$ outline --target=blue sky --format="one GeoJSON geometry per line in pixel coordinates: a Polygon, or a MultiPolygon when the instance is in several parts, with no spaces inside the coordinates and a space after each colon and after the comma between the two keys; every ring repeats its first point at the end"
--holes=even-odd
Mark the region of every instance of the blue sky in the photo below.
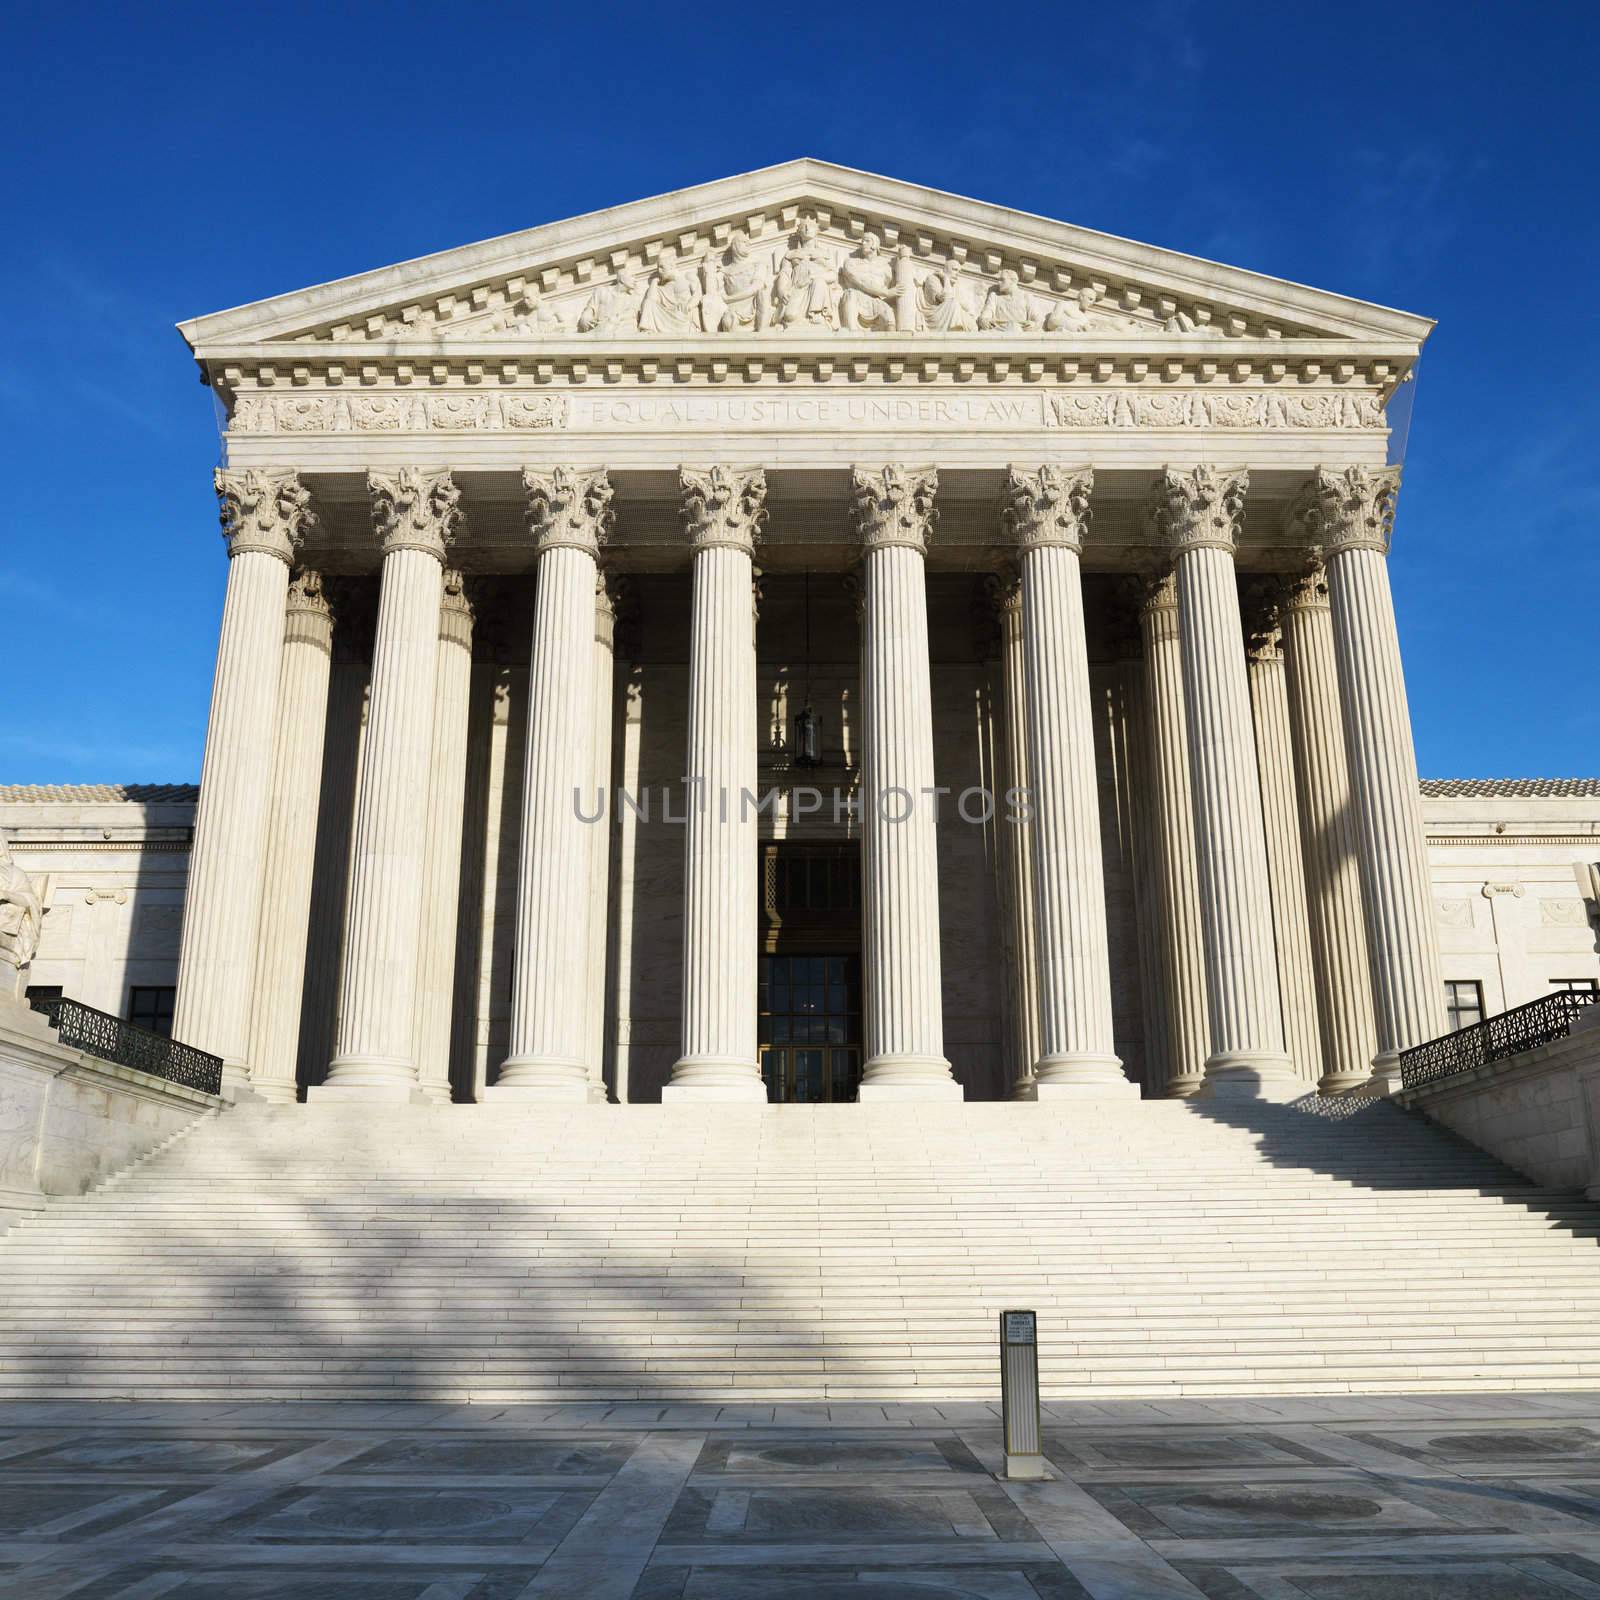
{"type": "Polygon", "coordinates": [[[1428,3],[1194,6],[1163,0],[1132,8],[760,5],[516,7],[458,4],[38,5],[13,10],[0,112],[11,171],[0,278],[12,321],[0,377],[0,431],[8,462],[0,550],[8,690],[0,723],[0,782],[180,781],[198,773],[226,564],[208,479],[219,449],[213,406],[171,324],[184,318],[572,214],[808,154],[1413,310],[1439,319],[1420,371],[1392,567],[1422,772],[1430,776],[1600,773],[1595,692],[1597,479],[1596,151],[1600,138],[1592,6],[1428,3]]]}

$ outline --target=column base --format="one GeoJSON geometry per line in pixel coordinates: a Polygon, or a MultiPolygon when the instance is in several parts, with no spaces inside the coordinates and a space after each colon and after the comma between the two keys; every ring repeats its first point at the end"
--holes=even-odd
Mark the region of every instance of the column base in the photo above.
{"type": "Polygon", "coordinates": [[[527,1103],[562,1104],[589,1104],[589,1088],[587,1083],[552,1079],[541,1081],[520,1080],[509,1083],[498,1082],[486,1086],[483,1092],[484,1102],[492,1104],[527,1103]]]}
{"type": "Polygon", "coordinates": [[[484,1089],[484,1101],[579,1104],[588,1103],[592,1081],[585,1063],[570,1059],[530,1056],[511,1056],[502,1063],[497,1080],[484,1089]]]}
{"type": "Polygon", "coordinates": [[[1030,1072],[1014,1082],[1007,1099],[1016,1102],[1031,1101],[1035,1098],[1034,1091],[1036,1080],[1030,1072]]]}
{"type": "Polygon", "coordinates": [[[1062,1054],[1041,1057],[1035,1068],[1032,1100],[1136,1099],[1140,1088],[1124,1075],[1120,1059],[1113,1055],[1062,1054]]]}
{"type": "Polygon", "coordinates": [[[1370,1074],[1341,1072],[1324,1074],[1317,1084],[1317,1092],[1324,1095],[1335,1095],[1364,1089],[1371,1080],[1370,1074]]]}
{"type": "Polygon", "coordinates": [[[858,1094],[858,1102],[964,1101],[964,1088],[954,1079],[947,1059],[933,1056],[881,1055],[868,1060],[858,1094]]]}
{"type": "Polygon", "coordinates": [[[263,1079],[251,1079],[248,1098],[272,1105],[291,1105],[298,1102],[297,1087],[293,1081],[279,1078],[263,1079]]]}
{"type": "Polygon", "coordinates": [[[1205,1086],[1204,1073],[1195,1075],[1184,1074],[1168,1080],[1165,1091],[1165,1097],[1183,1099],[1192,1098],[1202,1093],[1205,1086]]]}
{"type": "Polygon", "coordinates": [[[446,1105],[453,1103],[450,1087],[448,1083],[441,1083],[434,1080],[419,1083],[419,1090],[429,1104],[446,1105]]]}
{"type": "Polygon", "coordinates": [[[330,1102],[351,1101],[415,1104],[427,1103],[417,1083],[415,1064],[410,1059],[358,1056],[335,1057],[330,1065],[326,1082],[308,1089],[308,1101],[330,1102]]]}
{"type": "Polygon", "coordinates": [[[1370,1076],[1357,1086],[1366,1095],[1386,1097],[1398,1094],[1402,1087],[1398,1051],[1379,1051],[1373,1062],[1370,1076]]]}
{"type": "Polygon", "coordinates": [[[1229,1053],[1214,1055],[1208,1058],[1202,1095],[1209,1099],[1252,1099],[1282,1102],[1299,1099],[1315,1091],[1295,1071],[1287,1054],[1255,1054],[1229,1053]]]}
{"type": "Polygon", "coordinates": [[[704,1056],[684,1056],[673,1065],[671,1080],[662,1088],[662,1103],[693,1101],[767,1103],[768,1091],[755,1062],[732,1057],[704,1056]]]}

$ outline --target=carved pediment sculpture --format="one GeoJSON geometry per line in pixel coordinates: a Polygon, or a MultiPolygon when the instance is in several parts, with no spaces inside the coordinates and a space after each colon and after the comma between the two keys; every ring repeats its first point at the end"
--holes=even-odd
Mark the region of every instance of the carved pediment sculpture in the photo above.
{"type": "Polygon", "coordinates": [[[44,909],[40,896],[29,876],[15,861],[4,838],[0,835],[0,998],[15,998],[20,985],[20,976],[32,962],[40,939],[44,909]]]}

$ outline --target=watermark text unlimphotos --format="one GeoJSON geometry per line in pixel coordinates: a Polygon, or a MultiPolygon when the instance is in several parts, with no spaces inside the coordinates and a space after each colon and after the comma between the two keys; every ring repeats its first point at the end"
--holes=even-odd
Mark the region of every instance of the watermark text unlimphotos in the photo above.
{"type": "Polygon", "coordinates": [[[644,823],[685,824],[693,817],[713,814],[720,823],[782,813],[792,822],[812,817],[843,825],[861,822],[865,807],[886,824],[900,825],[922,817],[938,823],[954,816],[967,825],[986,826],[997,821],[1020,825],[1033,819],[1030,791],[1019,785],[999,793],[979,784],[956,790],[949,786],[931,786],[914,790],[896,785],[884,786],[868,796],[842,788],[825,789],[810,786],[770,787],[760,791],[709,784],[691,776],[682,785],[616,789],[609,797],[604,789],[573,789],[573,814],[584,824],[599,824],[611,816],[631,816],[644,823]]]}

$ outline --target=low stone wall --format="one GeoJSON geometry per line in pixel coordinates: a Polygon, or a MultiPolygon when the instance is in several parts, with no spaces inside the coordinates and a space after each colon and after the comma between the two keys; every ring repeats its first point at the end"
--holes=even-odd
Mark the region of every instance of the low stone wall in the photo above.
{"type": "Polygon", "coordinates": [[[1397,1095],[1399,1103],[1426,1115],[1545,1187],[1583,1191],[1600,1200],[1600,1006],[1586,1011],[1570,1036],[1514,1056],[1397,1095]]]}
{"type": "Polygon", "coordinates": [[[0,1230],[41,1209],[50,1196],[80,1194],[109,1178],[200,1118],[223,1107],[220,1098],[95,1058],[61,1045],[43,1017],[16,1003],[0,1000],[0,1230]]]}

